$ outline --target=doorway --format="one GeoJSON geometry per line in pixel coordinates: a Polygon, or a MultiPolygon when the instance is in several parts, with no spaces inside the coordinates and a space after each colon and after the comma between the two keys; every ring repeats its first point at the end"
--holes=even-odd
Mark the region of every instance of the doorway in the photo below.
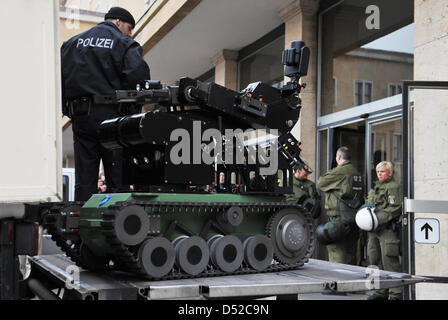
{"type": "MultiPolygon", "coordinates": [[[[402,149],[402,117],[401,105],[396,105],[396,97],[383,99],[373,104],[358,106],[333,115],[320,118],[317,135],[316,176],[316,183],[319,177],[336,166],[336,151],[341,146],[347,146],[351,152],[351,161],[363,178],[365,198],[377,179],[375,167],[378,163],[385,160],[391,161],[394,166],[394,178],[401,183],[403,162],[402,149]]],[[[362,265],[368,266],[366,245],[367,245],[366,237],[362,237],[359,249],[360,258],[358,262],[362,265]]],[[[319,245],[315,255],[317,259],[327,260],[326,246],[319,245]]],[[[326,222],[327,217],[324,211],[319,220],[319,224],[326,222]]],[[[324,209],[323,199],[321,205],[324,209]]]]}
{"type": "Polygon", "coordinates": [[[350,150],[351,156],[351,162],[355,167],[361,175],[365,176],[365,122],[360,122],[352,124],[345,125],[332,129],[334,130],[333,137],[331,159],[332,159],[331,168],[337,167],[336,158],[336,153],[338,148],[342,146],[346,146],[350,150]]]}

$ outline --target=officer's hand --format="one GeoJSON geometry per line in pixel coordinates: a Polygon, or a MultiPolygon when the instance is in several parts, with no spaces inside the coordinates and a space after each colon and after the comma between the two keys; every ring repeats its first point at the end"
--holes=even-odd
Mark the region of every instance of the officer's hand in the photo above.
{"type": "Polygon", "coordinates": [[[303,208],[304,206],[306,210],[310,212],[313,218],[313,219],[317,219],[320,215],[320,206],[318,202],[316,202],[316,200],[309,198],[302,203],[303,208]]]}
{"type": "Polygon", "coordinates": [[[361,206],[360,207],[358,210],[365,208],[375,208],[375,204],[371,204],[367,203],[365,204],[364,204],[361,206]]]}
{"type": "Polygon", "coordinates": [[[302,205],[303,205],[303,203],[309,198],[305,195],[301,195],[303,196],[301,197],[297,200],[297,204],[302,205]]]}

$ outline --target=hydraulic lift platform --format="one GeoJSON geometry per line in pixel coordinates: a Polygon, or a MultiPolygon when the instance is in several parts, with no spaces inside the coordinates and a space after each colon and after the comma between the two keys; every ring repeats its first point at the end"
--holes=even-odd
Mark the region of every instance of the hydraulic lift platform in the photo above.
{"type": "Polygon", "coordinates": [[[327,289],[338,292],[355,292],[409,285],[430,280],[426,278],[407,274],[383,271],[377,269],[354,266],[312,259],[300,269],[273,273],[262,273],[176,280],[151,281],[121,272],[106,272],[96,273],[84,270],[74,266],[72,261],[63,254],[30,257],[33,272],[31,276],[40,280],[48,279],[55,288],[69,288],[71,299],[92,300],[116,300],[120,299],[129,300],[145,299],[149,300],[170,299],[187,299],[196,300],[219,299],[248,299],[275,296],[279,299],[289,298],[297,300],[298,294],[311,293],[320,293],[327,289]]]}

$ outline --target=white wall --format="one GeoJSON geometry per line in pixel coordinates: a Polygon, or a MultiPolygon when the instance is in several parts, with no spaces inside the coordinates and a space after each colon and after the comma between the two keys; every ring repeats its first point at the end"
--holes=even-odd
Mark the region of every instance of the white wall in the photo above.
{"type": "MultiPolygon", "coordinates": [[[[415,94],[414,129],[414,175],[414,198],[421,200],[448,200],[448,110],[447,106],[448,96],[448,90],[443,91],[427,90],[416,90],[415,94]]],[[[429,0],[415,0],[415,33],[414,80],[448,81],[448,28],[448,5],[447,1],[429,0]]],[[[437,245],[415,243],[415,254],[416,274],[448,277],[448,214],[422,214],[416,213],[415,218],[434,218],[440,221],[440,241],[437,245]]],[[[416,284],[416,299],[448,299],[448,284],[424,284],[416,284]]]]}
{"type": "Polygon", "coordinates": [[[0,110],[0,132],[1,146],[0,169],[0,202],[58,201],[62,193],[61,174],[61,128],[60,59],[58,39],[58,11],[59,5],[57,0],[2,0],[1,5],[0,16],[3,26],[8,26],[8,31],[3,32],[2,39],[3,46],[0,55],[0,69],[2,73],[0,80],[1,95],[0,110]]]}

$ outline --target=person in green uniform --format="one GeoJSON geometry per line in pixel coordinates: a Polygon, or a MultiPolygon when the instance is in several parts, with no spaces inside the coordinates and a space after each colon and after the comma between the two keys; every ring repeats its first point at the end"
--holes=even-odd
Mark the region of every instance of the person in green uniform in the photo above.
{"type": "Polygon", "coordinates": [[[329,261],[347,264],[357,265],[357,245],[359,234],[359,230],[355,223],[355,215],[363,200],[363,186],[362,177],[350,161],[350,153],[348,147],[342,146],[337,150],[336,157],[337,167],[328,172],[320,177],[317,184],[318,188],[325,196],[325,208],[329,221],[324,225],[317,226],[316,233],[317,239],[327,247],[329,261]]]}
{"type": "MultiPolygon", "coordinates": [[[[399,258],[400,252],[400,245],[399,222],[402,212],[402,189],[400,184],[393,179],[393,166],[391,162],[387,161],[382,161],[376,167],[376,171],[378,180],[370,191],[367,198],[366,205],[374,206],[374,211],[378,221],[378,225],[376,229],[368,233],[367,254],[370,264],[378,266],[379,269],[397,272],[403,272],[399,258]]],[[[388,299],[393,300],[402,298],[402,287],[397,287],[386,290],[378,290],[372,295],[367,298],[370,300],[388,299]]]]}
{"type": "Polygon", "coordinates": [[[294,194],[288,195],[287,198],[288,201],[297,201],[297,203],[302,205],[313,215],[313,219],[317,219],[320,215],[321,210],[320,207],[320,196],[317,191],[315,183],[308,179],[308,175],[312,173],[311,168],[306,164],[299,164],[293,167],[294,173],[293,190],[294,194]]]}

